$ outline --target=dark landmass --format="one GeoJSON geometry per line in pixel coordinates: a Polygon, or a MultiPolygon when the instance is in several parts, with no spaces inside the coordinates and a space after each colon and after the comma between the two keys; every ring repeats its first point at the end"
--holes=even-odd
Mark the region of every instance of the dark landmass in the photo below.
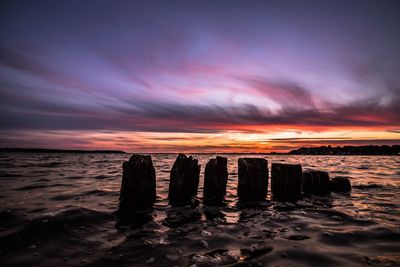
{"type": "Polygon", "coordinates": [[[311,148],[307,148],[303,147],[295,150],[293,150],[286,154],[293,155],[400,155],[400,145],[394,145],[390,146],[386,145],[379,146],[375,145],[369,145],[367,146],[342,146],[335,147],[327,146],[323,146],[311,148]]]}
{"type": "MultiPolygon", "coordinates": [[[[380,146],[376,145],[370,145],[366,146],[343,146],[333,147],[329,146],[311,147],[312,148],[302,147],[286,153],[284,152],[275,152],[257,153],[245,152],[235,153],[229,152],[213,153],[195,152],[191,154],[211,154],[240,155],[252,155],[257,154],[264,155],[268,154],[269,155],[400,155],[400,145],[391,145],[393,146],[384,145],[380,146]]],[[[58,149],[36,148],[0,148],[0,153],[9,152],[34,153],[91,153],[114,154],[127,154],[127,152],[118,150],[80,150],[58,149]]],[[[174,153],[159,153],[144,153],[147,154],[179,154],[178,152],[174,153]]]]}
{"type": "Polygon", "coordinates": [[[0,152],[11,152],[32,153],[96,153],[113,154],[117,153],[122,154],[126,154],[126,152],[117,150],[73,150],[55,149],[35,148],[0,148],[0,152]]]}

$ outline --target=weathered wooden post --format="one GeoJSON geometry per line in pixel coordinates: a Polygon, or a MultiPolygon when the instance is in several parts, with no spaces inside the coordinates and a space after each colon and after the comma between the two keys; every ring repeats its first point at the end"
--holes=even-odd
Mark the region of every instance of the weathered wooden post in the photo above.
{"type": "Polygon", "coordinates": [[[302,167],[298,164],[293,164],[273,163],[271,167],[271,184],[272,196],[274,200],[285,201],[294,201],[298,200],[301,196],[302,167]]]}
{"type": "Polygon", "coordinates": [[[135,154],[130,157],[129,161],[125,161],[122,166],[123,170],[123,174],[120,195],[119,211],[124,214],[129,214],[140,211],[151,211],[156,199],[156,181],[155,170],[153,166],[151,156],[149,155],[141,155],[135,154]]]}
{"type": "Polygon", "coordinates": [[[330,184],[330,189],[335,192],[350,192],[351,190],[351,185],[350,180],[346,177],[335,177],[331,179],[330,184]]]}
{"type": "Polygon", "coordinates": [[[175,206],[184,206],[192,203],[197,194],[199,182],[200,166],[197,159],[190,156],[188,157],[184,154],[179,154],[171,170],[170,175],[169,192],[168,196],[170,205],[175,206]]]}
{"type": "Polygon", "coordinates": [[[218,156],[214,159],[210,159],[206,165],[205,169],[204,178],[203,201],[206,204],[218,204],[222,202],[226,194],[226,187],[228,178],[227,163],[227,158],[218,156]]]}
{"type": "Polygon", "coordinates": [[[304,194],[314,194],[319,195],[326,194],[330,192],[330,180],[328,172],[316,170],[304,170],[302,174],[302,190],[304,194]]]}
{"type": "Polygon", "coordinates": [[[267,195],[269,174],[268,171],[268,164],[267,160],[260,158],[240,158],[238,161],[238,185],[237,189],[239,201],[245,201],[243,202],[254,201],[264,201],[267,195]]]}

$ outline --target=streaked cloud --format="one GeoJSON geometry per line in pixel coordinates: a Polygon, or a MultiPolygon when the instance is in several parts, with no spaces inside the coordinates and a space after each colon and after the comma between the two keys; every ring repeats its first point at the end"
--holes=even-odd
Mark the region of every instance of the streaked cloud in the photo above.
{"type": "Polygon", "coordinates": [[[121,1],[116,5],[101,1],[96,5],[66,1],[33,3],[8,1],[3,4],[0,45],[0,128],[3,146],[53,146],[62,147],[119,148],[148,151],[158,144],[161,150],[171,151],[196,149],[204,151],[221,150],[286,150],[293,146],[318,144],[397,143],[400,120],[400,51],[399,5],[395,2],[385,1],[379,4],[375,1],[324,3],[312,1],[307,5],[283,1],[255,1],[251,4],[241,1],[198,2],[176,1],[169,2],[121,1]],[[358,136],[359,131],[368,132],[366,136],[358,136]],[[343,131],[351,132],[341,137],[343,131]],[[321,137],[321,132],[331,135],[321,137]]]}

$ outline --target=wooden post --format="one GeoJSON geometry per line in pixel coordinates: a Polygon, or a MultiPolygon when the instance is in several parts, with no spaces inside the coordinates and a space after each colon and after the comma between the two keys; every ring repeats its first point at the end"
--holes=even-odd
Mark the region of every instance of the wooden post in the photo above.
{"type": "Polygon", "coordinates": [[[240,201],[264,201],[267,195],[269,174],[268,173],[268,164],[267,160],[260,158],[240,158],[238,161],[238,188],[237,186],[238,197],[240,201]]]}
{"type": "Polygon", "coordinates": [[[153,166],[151,156],[149,155],[141,155],[135,154],[130,157],[129,161],[125,161],[122,166],[123,170],[123,174],[120,195],[119,211],[124,214],[129,214],[136,211],[148,211],[152,209],[156,199],[156,181],[155,170],[153,166]]]}
{"type": "Polygon", "coordinates": [[[293,164],[273,163],[271,167],[271,183],[272,195],[274,200],[285,201],[294,201],[298,200],[301,196],[302,167],[298,164],[293,164]]]}
{"type": "Polygon", "coordinates": [[[335,177],[331,179],[330,186],[332,191],[339,192],[350,192],[351,190],[351,185],[350,180],[346,177],[335,177]]]}
{"type": "Polygon", "coordinates": [[[184,154],[179,154],[171,170],[170,175],[169,192],[168,196],[170,205],[175,206],[184,206],[192,203],[197,194],[199,182],[200,166],[197,159],[192,157],[193,156],[188,157],[184,154]]]}
{"type": "Polygon", "coordinates": [[[226,187],[228,178],[227,163],[227,158],[218,156],[214,159],[210,159],[206,165],[205,169],[204,178],[203,201],[206,204],[220,204],[224,200],[226,193],[226,187]]]}
{"type": "Polygon", "coordinates": [[[316,170],[304,170],[302,174],[302,190],[304,194],[314,194],[319,195],[326,194],[330,192],[330,180],[328,172],[316,170]]]}

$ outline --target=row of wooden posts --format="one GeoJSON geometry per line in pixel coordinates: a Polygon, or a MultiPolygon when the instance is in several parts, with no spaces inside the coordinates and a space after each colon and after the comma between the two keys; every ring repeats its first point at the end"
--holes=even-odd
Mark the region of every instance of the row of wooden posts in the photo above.
{"type": "MultiPolygon", "coordinates": [[[[324,194],[334,191],[346,192],[351,190],[350,181],[346,178],[336,178],[330,179],[327,172],[316,170],[303,170],[300,164],[271,163],[271,193],[273,200],[284,201],[296,201],[304,194],[324,194]]],[[[156,200],[156,175],[151,156],[134,154],[129,160],[123,163],[123,175],[120,196],[120,211],[125,212],[148,210],[152,208],[156,200]]],[[[200,167],[196,158],[183,154],[179,154],[171,170],[168,197],[170,206],[183,206],[191,204],[196,197],[199,183],[200,167]]],[[[247,202],[262,201],[266,199],[269,179],[268,163],[266,159],[260,158],[238,158],[238,179],[237,194],[240,202],[247,202]]],[[[228,179],[227,158],[218,156],[209,160],[205,167],[203,195],[203,203],[207,205],[219,204],[224,201],[228,179]]]]}

